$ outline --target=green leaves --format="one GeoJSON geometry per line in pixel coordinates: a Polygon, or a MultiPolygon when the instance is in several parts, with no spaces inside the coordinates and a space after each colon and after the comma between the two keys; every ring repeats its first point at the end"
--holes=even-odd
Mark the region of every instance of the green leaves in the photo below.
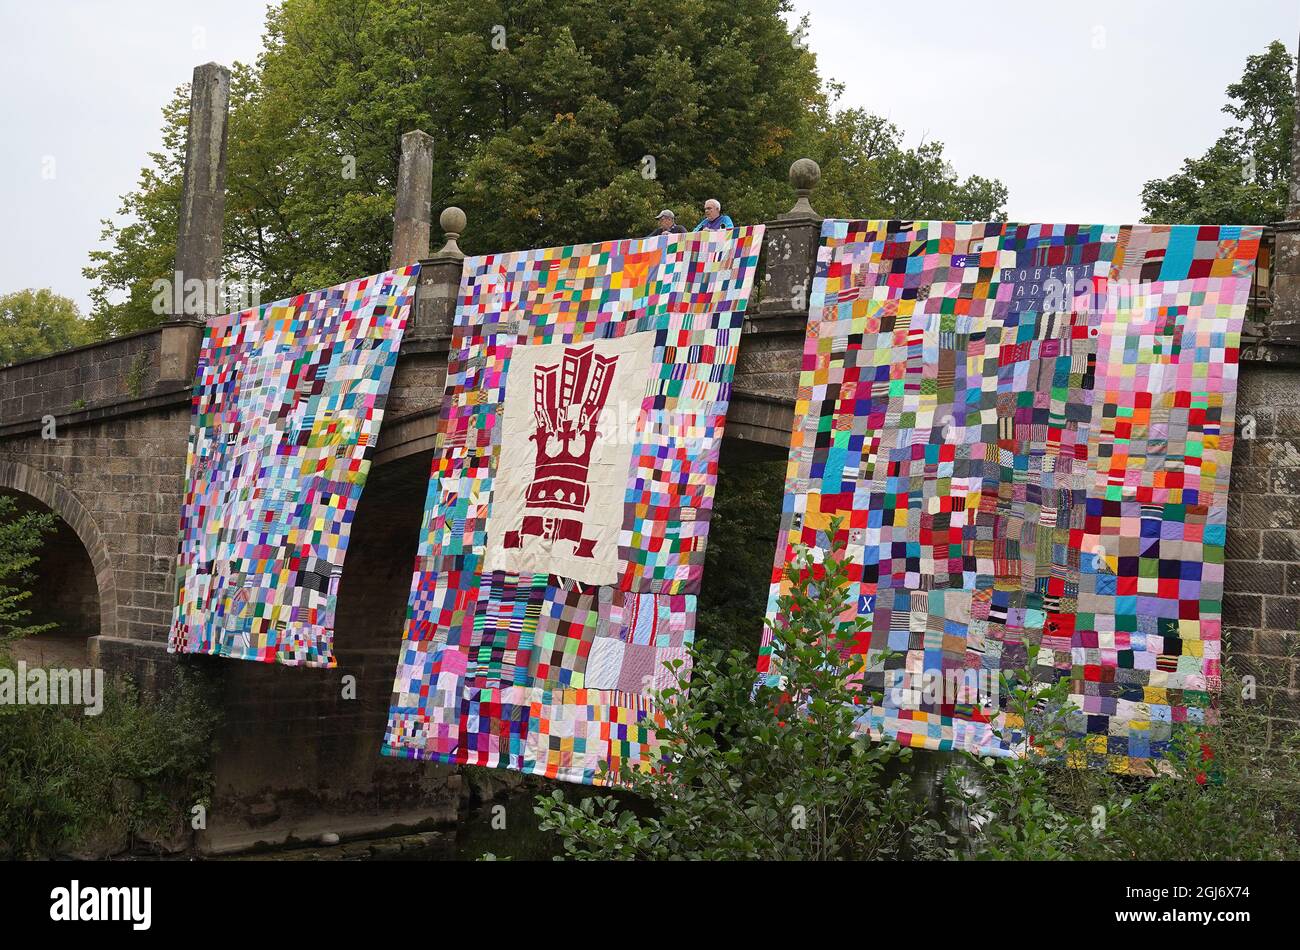
{"type": "Polygon", "coordinates": [[[51,625],[32,625],[27,622],[31,612],[25,605],[32,595],[31,584],[34,579],[32,570],[38,562],[40,549],[47,534],[54,532],[55,516],[48,512],[28,511],[19,513],[17,503],[13,497],[0,494],[0,644],[51,629],[51,625]]]}
{"type": "Polygon", "coordinates": [[[1295,113],[1294,58],[1280,41],[1273,41],[1264,53],[1248,57],[1242,78],[1226,88],[1229,101],[1222,110],[1236,120],[1202,156],[1185,159],[1181,170],[1165,179],[1152,180],[1143,187],[1142,196],[1146,221],[1173,224],[1269,224],[1285,218],[1295,113]]]}
{"type": "MultiPolygon", "coordinates": [[[[212,687],[183,674],[174,686],[145,706],[129,683],[109,682],[102,715],[85,717],[80,708],[54,705],[0,705],[0,856],[11,858],[51,858],[69,850],[113,853],[133,845],[136,837],[156,840],[188,827],[192,807],[211,804],[212,780],[209,763],[217,720],[212,687]]],[[[0,667],[13,665],[0,650],[0,667]]]]}
{"type": "MultiPolygon", "coordinates": [[[[648,234],[656,211],[667,206],[690,228],[708,197],[718,197],[738,225],[768,220],[789,209],[788,164],[805,154],[820,159],[825,177],[813,200],[822,213],[978,218],[999,213],[1006,188],[982,178],[957,179],[936,142],[908,151],[892,125],[878,142],[858,129],[881,121],[855,111],[833,115],[831,89],[818,76],[815,57],[793,40],[786,0],[739,0],[721,5],[682,0],[522,0],[466,4],[452,0],[285,0],[269,11],[263,50],[256,64],[234,67],[229,125],[224,278],[231,285],[263,284],[262,302],[375,272],[387,267],[401,134],[419,127],[433,136],[433,211],[457,203],[470,217],[461,245],[471,253],[611,239],[648,234]]],[[[100,336],[155,326],[153,281],[171,278],[184,156],[188,89],[182,86],[164,110],[163,144],[102,234],[106,247],[90,254],[93,313],[100,336]]]]}
{"type": "Polygon", "coordinates": [[[670,759],[662,770],[651,773],[624,772],[618,794],[570,804],[559,791],[536,801],[543,830],[559,834],[570,857],[589,859],[775,860],[895,857],[916,852],[930,857],[947,846],[925,816],[925,800],[913,795],[899,765],[909,754],[893,743],[873,744],[857,732],[860,694],[850,676],[862,666],[858,656],[843,652],[861,627],[857,620],[841,621],[847,597],[847,569],[841,544],[816,562],[804,551],[791,567],[792,589],[780,599],[778,666],[784,678],[783,690],[757,685],[750,653],[694,650],[695,674],[691,683],[679,679],[676,702],[657,697],[666,722],[657,735],[670,759]],[[930,835],[922,847],[913,847],[918,835],[930,835]]]}
{"type": "Polygon", "coordinates": [[[1039,664],[1039,646],[1026,643],[1024,668],[1005,671],[1001,682],[1002,707],[1016,723],[1024,755],[1010,759],[912,750],[865,738],[857,719],[871,707],[859,689],[859,675],[887,667],[890,656],[849,651],[863,625],[854,610],[846,609],[847,569],[842,545],[829,544],[819,553],[801,549],[787,569],[790,590],[778,601],[774,668],[784,678],[781,689],[755,684],[752,657],[745,651],[694,650],[695,670],[691,683],[679,679],[673,702],[658,696],[666,723],[657,735],[667,754],[664,768],[651,774],[624,772],[622,789],[574,805],[559,790],[536,801],[542,831],[559,835],[567,856],[575,859],[804,860],[884,858],[1005,860],[1294,858],[1300,854],[1300,755],[1276,731],[1277,711],[1245,702],[1227,677],[1218,722],[1178,726],[1160,772],[1154,777],[1115,775],[1096,768],[1066,768],[1064,762],[1098,759],[1077,731],[1079,712],[1070,702],[1071,679],[1039,664]],[[936,778],[945,800],[939,809],[930,805],[936,778]]]}
{"type": "Polygon", "coordinates": [[[1153,777],[1106,773],[1098,756],[1087,751],[1084,738],[1072,732],[1071,721],[1077,712],[1068,701],[1069,679],[1061,678],[1048,685],[1031,682],[1038,648],[1031,646],[1026,668],[1009,673],[1004,688],[1008,711],[1024,717],[1039,753],[1011,759],[956,758],[942,777],[958,825],[965,829],[961,857],[997,860],[1198,860],[1296,858],[1300,853],[1300,775],[1293,749],[1270,733],[1276,711],[1244,702],[1231,677],[1226,675],[1217,722],[1176,724],[1168,750],[1153,777]],[[1087,769],[1063,767],[1066,760],[1090,765],[1087,769]]]}
{"type": "Polygon", "coordinates": [[[824,174],[814,198],[818,211],[826,216],[953,220],[1004,220],[1007,187],[998,180],[975,175],[962,180],[944,156],[944,146],[936,141],[924,142],[913,148],[904,147],[904,131],[887,120],[859,109],[846,109],[828,117],[819,138],[819,151],[812,153],[820,162],[824,174]]]}
{"type": "Polygon", "coordinates": [[[89,342],[93,339],[91,326],[80,314],[74,301],[45,289],[28,289],[0,295],[0,366],[45,355],[89,342]]]}

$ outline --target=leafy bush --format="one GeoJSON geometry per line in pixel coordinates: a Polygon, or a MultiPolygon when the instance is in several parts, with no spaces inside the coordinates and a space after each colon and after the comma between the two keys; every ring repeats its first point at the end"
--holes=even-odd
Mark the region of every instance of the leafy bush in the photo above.
{"type": "MultiPolygon", "coordinates": [[[[1033,738],[1024,757],[1007,761],[963,756],[945,773],[944,783],[964,832],[965,856],[980,859],[1051,860],[1067,859],[1180,861],[1300,859],[1300,768],[1297,764],[1296,735],[1270,738],[1278,723],[1268,706],[1245,701],[1251,691],[1229,676],[1218,707],[1205,724],[1183,724],[1173,732],[1170,749],[1152,776],[1116,774],[1078,766],[1089,761],[1084,740],[1069,727],[1079,711],[1068,702],[1069,679],[1062,678],[1049,685],[1033,683],[1025,670],[1003,680],[1009,688],[1008,709],[1024,719],[1033,738]]],[[[1033,668],[1037,650],[1031,647],[1029,668],[1033,668]]]]}
{"type": "MultiPolygon", "coordinates": [[[[65,851],[115,852],[127,847],[154,846],[188,828],[190,808],[209,801],[212,783],[208,764],[217,718],[208,687],[183,672],[176,685],[146,705],[128,681],[106,684],[103,711],[99,716],[86,716],[81,708],[51,705],[0,705],[0,856],[12,858],[46,858],[65,851]]],[[[13,667],[12,662],[0,652],[0,666],[13,667]]]]}
{"type": "Polygon", "coordinates": [[[1100,775],[1068,785],[1060,778],[1057,784],[1077,810],[1081,805],[1092,811],[1099,827],[1080,843],[1079,858],[1148,859],[1180,861],[1300,859],[1300,732],[1278,732],[1279,722],[1267,704],[1254,701],[1237,676],[1226,676],[1215,721],[1201,727],[1185,726],[1174,735],[1174,752],[1164,760],[1165,769],[1153,779],[1100,775]]]}
{"type": "Polygon", "coordinates": [[[1040,648],[1028,644],[1026,668],[1000,673],[1000,695],[1007,699],[1000,707],[1008,719],[993,726],[1003,742],[1019,754],[1010,758],[963,755],[954,758],[943,774],[943,785],[955,807],[949,817],[960,830],[964,848],[959,856],[1003,860],[1058,860],[1072,858],[1092,832],[1083,796],[1074,797],[1080,808],[1061,807],[1062,790],[1077,790],[1076,778],[1091,779],[1093,773],[1064,767],[1068,761],[1076,765],[1086,761],[1083,739],[1070,731],[1076,710],[1069,701],[1070,679],[1061,677],[1044,682],[1034,675],[1040,648]]]}
{"type": "Polygon", "coordinates": [[[892,742],[874,743],[858,735],[854,724],[866,699],[854,683],[862,668],[862,657],[847,648],[862,631],[862,622],[841,620],[848,584],[842,543],[819,565],[803,550],[787,570],[793,588],[779,603],[781,622],[773,628],[776,661],[784,678],[783,689],[757,685],[752,658],[746,651],[694,653],[695,671],[688,688],[680,660],[673,664],[678,684],[655,695],[665,721],[657,736],[670,757],[665,767],[645,772],[626,770],[618,777],[624,791],[570,802],[558,791],[536,800],[541,829],[560,835],[567,856],[584,859],[820,859],[925,858],[945,854],[948,838],[912,790],[903,766],[912,754],[892,742]]]}
{"type": "Polygon", "coordinates": [[[38,551],[43,543],[45,535],[54,530],[54,514],[47,512],[25,512],[19,515],[16,501],[12,496],[0,495],[0,644],[47,630],[51,625],[35,626],[26,623],[31,611],[22,605],[31,597],[32,569],[38,561],[38,551]]]}
{"type": "MultiPolygon", "coordinates": [[[[106,683],[101,714],[89,717],[80,706],[0,704],[0,857],[37,858],[72,850],[104,855],[140,845],[160,847],[186,838],[190,808],[209,799],[212,785],[209,763],[217,718],[209,687],[183,668],[174,687],[143,703],[130,681],[106,683]]],[[[0,669],[16,670],[4,645],[50,628],[28,623],[32,576],[44,535],[54,528],[52,513],[19,513],[14,498],[0,495],[0,669]]]]}

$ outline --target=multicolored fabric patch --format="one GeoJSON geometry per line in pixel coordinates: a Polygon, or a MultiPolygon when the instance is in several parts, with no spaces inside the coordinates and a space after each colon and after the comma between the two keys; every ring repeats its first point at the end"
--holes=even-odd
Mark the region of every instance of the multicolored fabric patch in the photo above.
{"type": "Polygon", "coordinates": [[[355,509],[367,475],[419,270],[412,266],[209,320],[198,362],[188,454],[188,488],[182,511],[175,611],[168,651],[320,667],[336,666],[332,645],[336,595],[355,509]]]}
{"type": "MultiPolygon", "coordinates": [[[[832,521],[838,517],[854,584],[844,618],[865,618],[870,665],[864,684],[884,697],[861,720],[864,731],[918,747],[1014,756],[1023,750],[1023,726],[996,701],[998,672],[1022,668],[1037,644],[1036,680],[1068,679],[1091,766],[1147,772],[1179,723],[1203,721],[1219,683],[1225,524],[1240,334],[1260,238],[1257,227],[1027,225],[1002,223],[825,221],[796,406],[782,527],[769,603],[773,620],[794,544],[828,550],[832,521]]],[[[779,681],[768,631],[759,669],[779,681]]]]}
{"type": "Polygon", "coordinates": [[[719,449],[741,328],[764,229],[755,227],[477,257],[465,262],[426,510],[384,750],[385,754],[513,769],[576,782],[605,783],[602,766],[652,768],[654,712],[647,694],[669,682],[664,663],[685,659],[692,635],[719,449]]]}

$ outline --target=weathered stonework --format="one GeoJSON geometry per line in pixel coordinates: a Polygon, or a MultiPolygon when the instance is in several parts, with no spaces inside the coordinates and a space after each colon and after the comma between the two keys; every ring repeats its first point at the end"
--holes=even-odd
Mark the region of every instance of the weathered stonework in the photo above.
{"type": "Polygon", "coordinates": [[[14,424],[41,420],[47,414],[62,416],[105,404],[118,405],[156,390],[159,377],[160,331],[151,330],[61,352],[45,358],[24,361],[0,369],[0,440],[10,436],[14,424]]]}
{"type": "Polygon", "coordinates": [[[428,257],[430,239],[433,138],[423,131],[416,130],[403,134],[401,142],[401,153],[396,190],[393,240],[389,267],[394,268],[402,267],[428,257]]]}
{"type": "Polygon", "coordinates": [[[1261,699],[1271,704],[1273,716],[1300,724],[1300,464],[1300,366],[1274,352],[1275,360],[1242,363],[1237,406],[1238,439],[1234,445],[1225,560],[1224,632],[1226,661],[1239,673],[1255,676],[1261,699]]]}
{"type": "MultiPolygon", "coordinates": [[[[124,382],[104,375],[104,366],[136,366],[139,355],[151,353],[144,336],[124,342],[119,358],[100,360],[113,347],[89,348],[51,358],[58,383],[47,391],[50,402],[35,405],[36,415],[21,419],[0,418],[0,488],[28,494],[55,512],[77,534],[95,566],[100,598],[100,637],[164,642],[170,617],[172,582],[188,431],[189,392],[167,394],[156,389],[123,394],[116,405],[101,397],[104,392],[122,391],[124,382]],[[79,406],[72,379],[86,379],[84,393],[97,399],[92,405],[57,414],[55,406],[79,406]],[[41,419],[53,415],[53,424],[41,419]]],[[[10,373],[41,381],[44,375],[29,376],[33,363],[0,371],[0,393],[11,387],[10,373]]]]}

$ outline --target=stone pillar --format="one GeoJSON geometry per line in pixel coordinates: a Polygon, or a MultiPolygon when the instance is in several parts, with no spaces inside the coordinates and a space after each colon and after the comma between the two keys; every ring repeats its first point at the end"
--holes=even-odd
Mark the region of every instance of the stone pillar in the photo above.
{"type": "Polygon", "coordinates": [[[791,185],[796,191],[797,201],[788,212],[766,226],[761,302],[758,316],[806,316],[819,243],[822,218],[814,211],[808,199],[820,178],[820,167],[812,159],[800,158],[791,165],[789,175],[791,185]]]}
{"type": "Polygon", "coordinates": [[[428,257],[430,246],[433,140],[427,133],[417,130],[403,134],[401,146],[401,160],[398,174],[394,220],[394,229],[390,268],[402,267],[428,257]]]}
{"type": "Polygon", "coordinates": [[[1300,347],[1300,62],[1297,62],[1296,121],[1293,132],[1287,220],[1276,224],[1275,259],[1273,263],[1273,299],[1269,322],[1269,339],[1300,347]]]}
{"type": "Polygon", "coordinates": [[[230,71],[215,62],[196,67],[193,74],[184,177],[178,227],[172,305],[162,333],[160,360],[160,383],[185,383],[192,382],[205,320],[220,304],[218,292],[221,273],[225,194],[225,177],[230,71]],[[202,293],[188,293],[185,284],[200,280],[202,293]]]}
{"type": "Polygon", "coordinates": [[[421,268],[412,323],[407,332],[407,338],[444,338],[450,336],[455,314],[461,275],[465,256],[456,242],[466,227],[466,214],[458,207],[448,207],[440,214],[439,223],[445,235],[445,243],[442,249],[431,258],[421,261],[421,268]]]}
{"type": "Polygon", "coordinates": [[[746,453],[758,452],[774,459],[787,455],[808,317],[809,300],[820,239],[821,220],[807,199],[820,177],[819,165],[809,158],[800,158],[790,166],[790,181],[798,198],[789,212],[766,224],[764,247],[759,266],[761,299],[757,310],[747,309],[736,366],[726,432],[733,445],[740,439],[747,444],[746,453]]]}

